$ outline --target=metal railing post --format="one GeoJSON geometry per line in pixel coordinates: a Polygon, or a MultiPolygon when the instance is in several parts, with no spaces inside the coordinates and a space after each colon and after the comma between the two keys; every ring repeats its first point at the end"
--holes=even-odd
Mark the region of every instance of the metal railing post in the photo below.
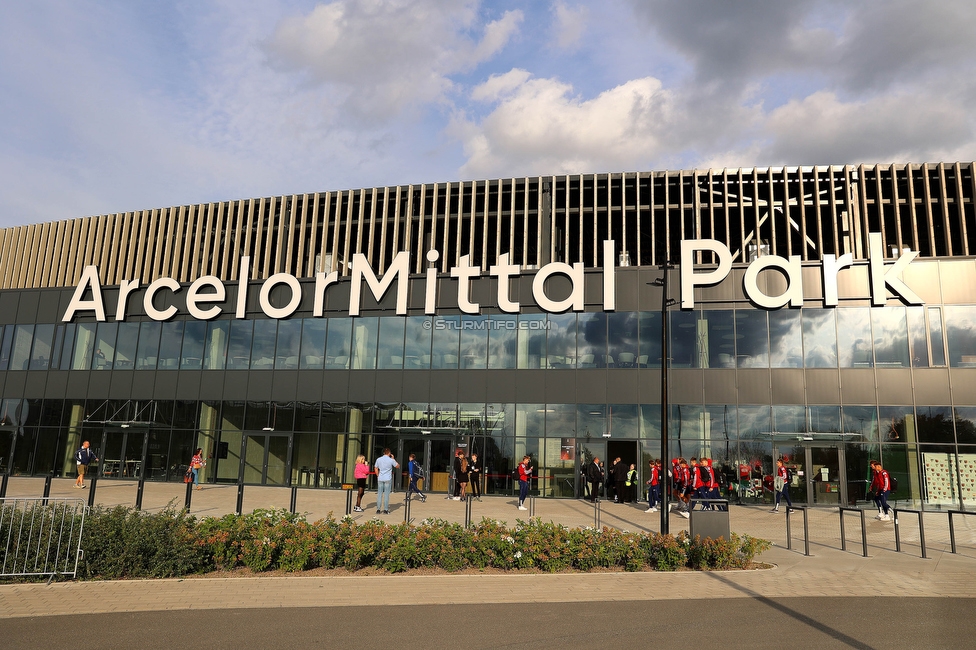
{"type": "Polygon", "coordinates": [[[298,490],[297,486],[291,486],[290,505],[290,514],[296,514],[297,500],[297,496],[298,490]]]}
{"type": "Polygon", "coordinates": [[[593,503],[594,509],[594,529],[600,530],[602,526],[602,506],[600,498],[595,498],[593,503]]]}
{"type": "Polygon", "coordinates": [[[239,479],[238,484],[237,498],[236,505],[236,514],[240,517],[243,513],[244,483],[242,479],[239,479]]]}
{"type": "Polygon", "coordinates": [[[0,499],[5,498],[7,490],[9,475],[5,472],[0,479],[0,499]]]}
{"type": "Polygon", "coordinates": [[[865,510],[859,508],[839,506],[841,541],[841,547],[843,551],[847,551],[847,544],[845,526],[845,512],[857,512],[860,518],[862,553],[863,557],[868,557],[868,552],[866,532],[865,510]]]}
{"type": "Polygon", "coordinates": [[[140,472],[140,476],[137,487],[137,492],[135,504],[135,510],[141,510],[142,506],[144,491],[145,481],[144,472],[140,472]]]}
{"type": "Polygon", "coordinates": [[[808,509],[805,505],[803,508],[804,538],[804,542],[805,556],[810,556],[809,524],[808,517],[808,509]]]}
{"type": "MultiPolygon", "coordinates": [[[[404,510],[404,523],[410,523],[410,518],[411,496],[408,488],[405,499],[404,510]]],[[[351,490],[350,491],[347,500],[348,504],[351,504],[351,490]]],[[[351,509],[351,505],[346,506],[351,509]]]]}
{"type": "Polygon", "coordinates": [[[923,514],[921,510],[890,508],[894,514],[894,525],[896,548],[896,552],[901,552],[900,528],[899,515],[901,512],[916,514],[918,517],[921,552],[921,557],[927,560],[927,552],[925,546],[923,514]]]}
{"type": "Polygon", "coordinates": [[[91,477],[88,486],[89,491],[87,504],[89,508],[93,508],[95,503],[95,493],[97,484],[98,476],[97,470],[91,477]]]}
{"type": "Polygon", "coordinates": [[[345,514],[347,516],[351,515],[352,511],[352,488],[346,490],[347,494],[345,514]]]}
{"type": "MultiPolygon", "coordinates": [[[[950,546],[952,555],[957,553],[954,529],[953,518],[954,511],[949,510],[948,515],[948,524],[950,539],[950,546]]],[[[0,492],[0,498],[4,495],[0,492]]],[[[4,476],[4,480],[7,478],[4,476]]]]}
{"type": "Polygon", "coordinates": [[[193,483],[191,482],[186,483],[185,500],[184,509],[188,511],[190,510],[193,487],[193,483]]]}
{"type": "Polygon", "coordinates": [[[841,543],[841,550],[846,552],[847,548],[847,543],[846,536],[844,515],[845,511],[845,507],[840,507],[839,510],[840,527],[841,543]]]}
{"type": "Polygon", "coordinates": [[[786,523],[787,545],[787,549],[792,551],[792,544],[791,521],[790,516],[793,509],[787,508],[786,513],[786,523]]]}
{"type": "Polygon", "coordinates": [[[529,517],[536,517],[536,496],[529,496],[529,517]]]}
{"type": "Polygon", "coordinates": [[[50,494],[53,475],[49,473],[45,476],[45,480],[42,500],[41,504],[45,506],[48,505],[48,501],[50,494]]]}
{"type": "Polygon", "coordinates": [[[921,549],[921,555],[923,559],[927,559],[927,555],[924,531],[923,514],[920,510],[918,514],[919,518],[919,529],[921,549]]]}
{"type": "Polygon", "coordinates": [[[894,529],[896,548],[896,552],[901,552],[900,534],[899,527],[898,513],[897,509],[893,508],[891,509],[894,514],[894,529]]]}
{"type": "Polygon", "coordinates": [[[862,508],[860,511],[861,528],[862,538],[862,547],[863,557],[868,557],[868,549],[866,533],[866,523],[865,512],[862,508]]]}
{"type": "Polygon", "coordinates": [[[466,495],[466,504],[465,513],[464,528],[466,529],[471,526],[472,513],[472,509],[473,499],[471,495],[466,495]]]}

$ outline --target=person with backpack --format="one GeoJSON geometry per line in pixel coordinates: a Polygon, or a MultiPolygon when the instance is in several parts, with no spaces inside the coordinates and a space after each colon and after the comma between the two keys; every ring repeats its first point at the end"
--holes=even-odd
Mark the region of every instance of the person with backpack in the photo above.
{"type": "MultiPolygon", "coordinates": [[[[711,499],[722,499],[721,490],[724,480],[724,474],[713,466],[713,460],[709,457],[705,462],[707,469],[711,476],[711,482],[709,487],[708,496],[711,499]]],[[[713,508],[720,510],[728,510],[727,505],[719,504],[713,504],[713,508]]]]}
{"type": "Polygon", "coordinates": [[[890,521],[889,506],[887,500],[892,488],[892,480],[888,471],[884,469],[879,461],[871,460],[870,465],[874,473],[872,482],[869,491],[875,493],[874,500],[879,510],[879,514],[875,518],[881,521],[890,521]]]}
{"type": "MultiPolygon", "coordinates": [[[[708,499],[712,498],[711,491],[714,478],[711,468],[708,466],[706,458],[702,457],[699,461],[697,467],[699,486],[696,492],[699,499],[708,499]]],[[[714,510],[714,505],[706,501],[702,503],[702,510],[714,510]]]]}
{"type": "Polygon", "coordinates": [[[408,460],[408,471],[409,483],[406,498],[408,501],[414,492],[418,494],[421,502],[426,502],[426,495],[422,492],[418,486],[418,481],[424,478],[423,470],[416,458],[416,454],[410,453],[408,460]]]}
{"type": "MultiPolygon", "coordinates": [[[[703,467],[695,456],[690,459],[690,475],[693,498],[703,499],[707,498],[708,483],[705,475],[703,471],[703,467]]],[[[702,503],[702,510],[708,510],[708,503],[702,503]]],[[[694,504],[691,504],[690,510],[694,510],[694,504]]]]}
{"type": "Polygon", "coordinates": [[[523,458],[517,469],[519,476],[519,492],[518,509],[524,511],[529,509],[524,506],[524,502],[528,495],[529,488],[529,484],[532,475],[533,469],[530,464],[531,458],[526,454],[523,458]]]}
{"type": "Polygon", "coordinates": [[[658,511],[657,504],[660,499],[660,481],[661,463],[660,459],[654,459],[649,461],[650,477],[646,483],[648,486],[648,508],[645,512],[653,513],[658,511]]]}
{"type": "Polygon", "coordinates": [[[792,504],[788,489],[792,479],[791,471],[785,465],[783,459],[777,460],[777,474],[774,480],[775,502],[774,508],[769,512],[778,513],[781,497],[785,498],[789,512],[793,512],[792,504]]]}
{"type": "Polygon", "coordinates": [[[589,485],[590,495],[589,500],[593,502],[599,501],[601,490],[601,486],[604,479],[604,473],[599,457],[594,457],[593,462],[587,465],[585,471],[585,476],[586,480],[589,485]]]}
{"type": "Polygon", "coordinates": [[[76,452],[74,457],[76,462],[77,476],[74,487],[79,489],[87,487],[84,482],[84,477],[87,469],[90,464],[98,460],[97,456],[90,448],[90,443],[86,440],[76,452]]]}

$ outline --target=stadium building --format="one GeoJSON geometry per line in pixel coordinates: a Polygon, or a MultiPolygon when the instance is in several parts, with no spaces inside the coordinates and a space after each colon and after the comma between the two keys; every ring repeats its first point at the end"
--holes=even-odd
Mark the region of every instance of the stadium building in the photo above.
{"type": "Polygon", "coordinates": [[[865,497],[869,458],[879,458],[898,480],[897,501],[927,508],[969,506],[976,497],[976,181],[972,162],[593,174],[438,183],[260,198],[111,214],[3,229],[0,241],[0,468],[14,475],[74,475],[73,451],[86,439],[98,451],[102,479],[180,481],[196,446],[212,459],[204,471],[205,481],[335,489],[350,481],[357,454],[373,459],[387,446],[401,459],[415,452],[426,467],[430,491],[448,491],[450,461],[457,447],[478,452],[486,466],[486,493],[511,493],[511,467],[528,453],[540,469],[532,487],[543,497],[576,497],[584,493],[579,467],[596,456],[638,464],[660,455],[662,379],[666,380],[671,455],[710,457],[744,502],[767,499],[774,459],[784,457],[794,468],[793,500],[811,504],[852,504],[865,497]],[[669,320],[667,345],[662,345],[663,313],[669,320]],[[661,280],[676,304],[665,305],[661,280]]]}

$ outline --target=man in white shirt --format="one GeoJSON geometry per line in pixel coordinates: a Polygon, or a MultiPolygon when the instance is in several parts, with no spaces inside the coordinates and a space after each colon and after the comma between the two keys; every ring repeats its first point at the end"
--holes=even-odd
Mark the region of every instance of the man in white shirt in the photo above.
{"type": "Polygon", "coordinates": [[[393,469],[400,466],[395,460],[390,449],[385,447],[382,455],[376,461],[374,465],[377,475],[377,508],[376,513],[389,514],[389,500],[392,489],[393,475],[393,469]]]}

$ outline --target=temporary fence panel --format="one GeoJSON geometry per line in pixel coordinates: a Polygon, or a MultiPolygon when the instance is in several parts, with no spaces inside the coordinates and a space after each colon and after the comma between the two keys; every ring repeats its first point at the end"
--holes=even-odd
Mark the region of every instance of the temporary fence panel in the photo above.
{"type": "Polygon", "coordinates": [[[50,498],[0,498],[0,577],[38,577],[58,575],[76,577],[79,560],[81,556],[81,542],[84,523],[88,508],[82,499],[50,498]]]}

